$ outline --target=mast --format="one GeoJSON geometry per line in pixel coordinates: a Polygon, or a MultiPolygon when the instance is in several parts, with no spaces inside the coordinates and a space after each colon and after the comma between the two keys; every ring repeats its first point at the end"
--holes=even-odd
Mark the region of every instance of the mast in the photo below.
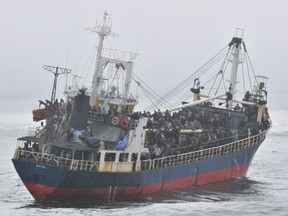
{"type": "Polygon", "coordinates": [[[241,57],[241,46],[243,38],[244,30],[245,29],[239,29],[237,28],[231,42],[230,42],[229,46],[232,47],[232,59],[228,60],[232,63],[230,80],[229,93],[228,91],[227,97],[231,97],[226,99],[228,100],[228,104],[227,102],[228,107],[227,108],[231,110],[232,108],[233,110],[233,99],[235,99],[236,90],[237,90],[236,86],[237,82],[237,75],[238,65],[244,62],[240,59],[241,57]]]}
{"type": "Polygon", "coordinates": [[[57,117],[57,114],[58,110],[56,107],[56,110],[54,104],[56,96],[57,80],[59,75],[62,74],[67,74],[71,73],[71,69],[64,68],[52,66],[44,65],[43,67],[44,69],[49,71],[54,74],[54,79],[51,97],[51,103],[49,109],[49,115],[46,124],[46,131],[45,139],[48,140],[52,138],[53,140],[53,132],[56,132],[53,130],[54,118],[55,113],[57,117]]]}
{"type": "Polygon", "coordinates": [[[56,94],[57,82],[58,76],[61,74],[67,74],[71,73],[71,69],[64,68],[52,66],[44,65],[43,68],[49,71],[54,74],[54,81],[52,90],[51,99],[51,103],[54,103],[55,101],[56,94]],[[61,71],[59,74],[59,70],[61,71]]]}
{"type": "Polygon", "coordinates": [[[90,98],[90,106],[93,107],[97,107],[98,105],[99,92],[101,81],[101,67],[100,63],[103,45],[103,44],[105,37],[110,36],[117,36],[116,34],[111,32],[111,22],[109,26],[107,16],[109,15],[106,10],[103,17],[103,20],[102,25],[97,26],[93,28],[85,28],[90,31],[97,33],[99,36],[99,41],[97,50],[96,63],[95,70],[93,78],[92,86],[92,90],[90,98]]]}

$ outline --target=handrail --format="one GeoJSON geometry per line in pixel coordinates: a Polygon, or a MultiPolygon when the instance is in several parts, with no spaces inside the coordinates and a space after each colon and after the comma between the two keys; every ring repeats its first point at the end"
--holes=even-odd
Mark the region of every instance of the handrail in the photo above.
{"type": "Polygon", "coordinates": [[[266,131],[262,132],[262,133],[252,136],[223,145],[215,147],[190,152],[181,154],[158,158],[145,160],[142,161],[142,170],[146,170],[163,168],[172,166],[180,164],[194,162],[205,159],[221,156],[227,154],[245,149],[253,146],[264,140],[266,132],[266,131]]]}
{"type": "Polygon", "coordinates": [[[17,148],[15,152],[13,159],[16,159],[29,160],[37,162],[54,166],[59,167],[67,168],[73,170],[78,170],[87,171],[98,170],[99,165],[99,161],[81,160],[71,159],[63,157],[56,156],[52,154],[42,153],[32,151],[28,151],[20,148],[17,148]]]}
{"type": "MultiPolygon", "coordinates": [[[[265,139],[265,135],[267,131],[265,131],[253,136],[252,136],[223,145],[219,146],[181,154],[175,155],[159,158],[145,160],[141,161],[141,171],[150,170],[168,167],[180,164],[194,162],[210,158],[217,157],[234,152],[238,151],[257,145],[265,139]]],[[[61,167],[72,170],[91,171],[98,171],[99,165],[99,161],[83,160],[79,160],[56,156],[56,155],[31,151],[24,150],[23,148],[19,148],[15,150],[14,159],[29,160],[58,167],[61,167]]]]}

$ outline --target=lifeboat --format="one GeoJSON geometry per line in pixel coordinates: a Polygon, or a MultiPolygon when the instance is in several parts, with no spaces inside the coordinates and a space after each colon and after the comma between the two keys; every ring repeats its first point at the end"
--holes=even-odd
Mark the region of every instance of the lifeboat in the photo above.
{"type": "Polygon", "coordinates": [[[39,108],[34,110],[32,110],[33,117],[33,121],[37,121],[36,122],[47,119],[49,116],[49,104],[47,99],[46,102],[46,103],[40,100],[39,101],[39,108]]]}
{"type": "Polygon", "coordinates": [[[37,121],[36,122],[47,119],[49,116],[49,108],[40,108],[32,111],[33,117],[33,121],[37,121]]]}

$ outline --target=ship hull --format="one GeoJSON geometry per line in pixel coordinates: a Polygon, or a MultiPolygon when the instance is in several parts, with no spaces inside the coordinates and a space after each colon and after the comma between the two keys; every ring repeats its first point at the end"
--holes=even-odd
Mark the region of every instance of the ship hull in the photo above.
{"type": "Polygon", "coordinates": [[[153,170],[149,170],[138,172],[129,172],[125,173],[76,171],[42,164],[27,160],[18,160],[12,159],[15,167],[22,181],[29,191],[37,201],[44,201],[62,199],[91,198],[94,200],[107,201],[138,199],[148,195],[163,191],[168,191],[186,188],[190,186],[207,184],[245,176],[248,170],[252,160],[257,150],[261,143],[239,151],[220,156],[188,163],[153,170]]]}

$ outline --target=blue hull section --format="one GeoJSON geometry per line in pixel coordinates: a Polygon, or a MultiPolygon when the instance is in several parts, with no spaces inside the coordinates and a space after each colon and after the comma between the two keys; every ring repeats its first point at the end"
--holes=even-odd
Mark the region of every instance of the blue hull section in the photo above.
{"type": "Polygon", "coordinates": [[[148,170],[139,172],[119,173],[89,171],[77,171],[36,163],[32,160],[13,160],[14,165],[20,177],[33,196],[37,199],[45,199],[51,197],[67,196],[72,197],[80,194],[84,196],[90,196],[101,199],[108,196],[116,188],[120,199],[131,196],[154,193],[163,190],[170,190],[182,188],[192,185],[199,185],[237,177],[241,177],[245,176],[254,155],[260,145],[256,145],[241,151],[221,156],[203,160],[197,162],[182,164],[154,170],[148,170]],[[118,193],[121,189],[122,193],[118,193]],[[123,191],[126,191],[126,196],[123,191]]]}

